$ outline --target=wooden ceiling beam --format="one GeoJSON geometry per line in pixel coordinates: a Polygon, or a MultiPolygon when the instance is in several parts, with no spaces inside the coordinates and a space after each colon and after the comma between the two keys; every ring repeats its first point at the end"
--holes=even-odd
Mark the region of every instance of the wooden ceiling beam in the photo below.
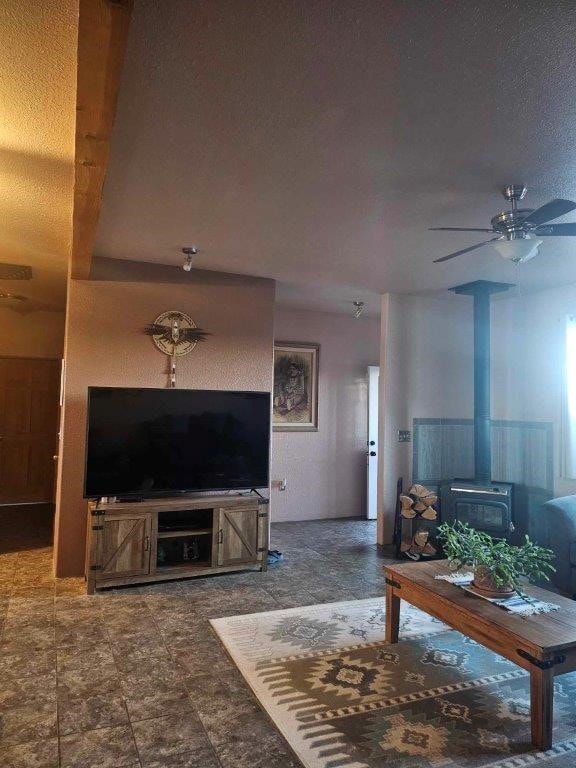
{"type": "Polygon", "coordinates": [[[71,262],[71,277],[79,279],[89,278],[104,183],[109,156],[111,138],[123,65],[133,0],[80,0],[79,6],[75,156],[75,175],[73,221],[73,240],[71,262]]]}

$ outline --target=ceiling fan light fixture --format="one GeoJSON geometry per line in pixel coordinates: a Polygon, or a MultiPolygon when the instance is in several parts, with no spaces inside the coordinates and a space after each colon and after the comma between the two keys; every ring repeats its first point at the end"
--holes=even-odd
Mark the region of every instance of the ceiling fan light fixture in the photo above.
{"type": "Polygon", "coordinates": [[[515,263],[523,263],[531,259],[538,254],[539,248],[543,241],[529,236],[521,239],[502,239],[495,242],[492,246],[501,257],[515,263]]]}

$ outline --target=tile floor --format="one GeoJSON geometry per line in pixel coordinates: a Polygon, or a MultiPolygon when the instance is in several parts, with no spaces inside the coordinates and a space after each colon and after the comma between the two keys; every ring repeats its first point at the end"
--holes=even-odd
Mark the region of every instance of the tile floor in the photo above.
{"type": "Polygon", "coordinates": [[[91,597],[85,596],[83,579],[52,579],[50,509],[0,507],[0,768],[264,768],[295,768],[300,765],[261,709],[211,630],[208,620],[213,617],[383,595],[382,558],[375,547],[375,523],[361,520],[273,524],[272,547],[284,551],[285,560],[264,574],[253,572],[105,591],[91,597]]]}

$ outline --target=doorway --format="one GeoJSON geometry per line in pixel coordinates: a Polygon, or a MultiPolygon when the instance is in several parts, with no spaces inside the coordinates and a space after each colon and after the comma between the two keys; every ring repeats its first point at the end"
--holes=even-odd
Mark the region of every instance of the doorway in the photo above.
{"type": "Polygon", "coordinates": [[[59,406],[61,361],[53,359],[0,357],[0,505],[54,503],[55,477],[59,406]]]}
{"type": "Polygon", "coordinates": [[[368,410],[367,425],[367,519],[377,519],[377,493],[378,471],[378,406],[379,384],[379,366],[368,366],[368,391],[367,406],[368,410]]]}

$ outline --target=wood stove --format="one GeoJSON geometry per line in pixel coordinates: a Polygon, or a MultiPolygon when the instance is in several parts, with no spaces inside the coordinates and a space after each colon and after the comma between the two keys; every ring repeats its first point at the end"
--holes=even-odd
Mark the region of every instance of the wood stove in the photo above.
{"type": "Polygon", "coordinates": [[[492,455],[491,450],[491,391],[490,328],[490,294],[507,291],[513,285],[488,281],[476,281],[452,288],[455,293],[473,296],[474,314],[474,440],[475,478],[465,480],[451,479],[442,481],[440,485],[441,518],[443,522],[453,523],[459,520],[497,537],[507,537],[513,532],[512,507],[513,486],[508,483],[494,482],[491,478],[492,455]]]}
{"type": "Polygon", "coordinates": [[[507,538],[514,529],[512,518],[512,496],[513,486],[508,483],[494,483],[490,485],[482,485],[474,481],[465,481],[454,480],[441,482],[440,494],[442,502],[441,513],[443,522],[453,523],[459,521],[466,523],[472,527],[486,532],[498,538],[507,538]]]}

